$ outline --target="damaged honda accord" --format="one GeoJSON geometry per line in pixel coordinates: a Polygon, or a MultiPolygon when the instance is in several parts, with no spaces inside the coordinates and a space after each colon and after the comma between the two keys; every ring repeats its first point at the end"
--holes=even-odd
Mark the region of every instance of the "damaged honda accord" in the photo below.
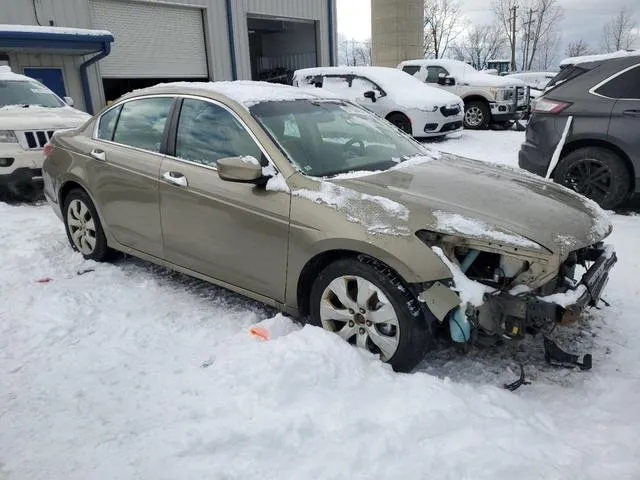
{"type": "Polygon", "coordinates": [[[310,324],[332,331],[353,345],[372,352],[399,371],[411,371],[424,356],[436,325],[447,327],[453,342],[464,346],[496,338],[518,340],[526,334],[577,320],[585,308],[597,305],[617,256],[603,241],[613,229],[606,215],[595,203],[559,185],[518,170],[433,152],[379,117],[350,102],[331,97],[328,92],[252,82],[169,83],[133,92],[113,103],[80,128],[57,133],[45,149],[44,176],[46,198],[64,223],[71,246],[89,260],[107,261],[114,251],[121,251],[222,286],[275,307],[310,324]]]}

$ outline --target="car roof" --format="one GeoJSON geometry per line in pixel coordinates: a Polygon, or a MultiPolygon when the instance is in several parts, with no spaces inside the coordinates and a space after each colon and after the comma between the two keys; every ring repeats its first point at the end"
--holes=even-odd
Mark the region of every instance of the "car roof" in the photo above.
{"type": "Polygon", "coordinates": [[[604,54],[590,55],[566,58],[560,62],[560,67],[565,67],[571,65],[583,64],[587,63],[592,64],[599,64],[606,61],[618,61],[624,64],[640,60],[640,50],[627,51],[625,50],[620,50],[620,51],[604,54]]]}
{"type": "Polygon", "coordinates": [[[230,99],[248,108],[256,104],[269,101],[286,101],[306,99],[334,99],[338,97],[320,89],[316,91],[294,87],[286,85],[252,81],[219,81],[217,82],[181,82],[163,83],[150,87],[136,90],[122,97],[122,100],[153,94],[192,95],[210,97],[216,99],[230,99]]]}
{"type": "Polygon", "coordinates": [[[36,81],[29,77],[13,72],[9,66],[0,65],[0,80],[24,81],[36,81]]]}

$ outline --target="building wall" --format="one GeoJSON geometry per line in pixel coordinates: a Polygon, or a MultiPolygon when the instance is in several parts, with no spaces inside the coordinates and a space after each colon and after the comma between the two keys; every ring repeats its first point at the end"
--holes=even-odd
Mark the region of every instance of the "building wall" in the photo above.
{"type": "Polygon", "coordinates": [[[373,64],[377,66],[396,67],[401,61],[420,58],[424,57],[423,36],[423,12],[424,4],[423,0],[372,0],[371,18],[372,26],[372,48],[373,64]]]}
{"type": "MultiPolygon", "coordinates": [[[[262,15],[270,18],[299,19],[318,21],[318,45],[320,65],[330,65],[329,42],[329,1],[333,3],[333,42],[334,58],[336,58],[336,40],[335,36],[336,20],[336,0],[231,0],[233,21],[237,79],[251,79],[251,73],[247,21],[247,15],[262,15]]],[[[33,0],[0,0],[0,23],[11,24],[48,25],[50,20],[54,21],[56,26],[84,28],[92,28],[88,0],[37,0],[34,6],[33,0]]],[[[171,3],[203,7],[205,15],[205,34],[207,38],[208,64],[211,80],[232,80],[232,65],[227,24],[227,0],[162,0],[162,3],[171,3]]],[[[90,67],[88,71],[92,100],[96,111],[105,103],[98,63],[90,67]]],[[[76,67],[74,74],[72,66],[67,58],[64,73],[69,93],[80,107],[84,106],[82,90],[75,91],[79,84],[79,74],[76,67]]],[[[26,61],[51,62],[61,60],[54,55],[48,60],[42,54],[38,60],[30,55],[26,57],[22,55],[16,61],[20,68],[27,66],[26,61]]],[[[75,62],[78,66],[85,60],[78,57],[75,62]]],[[[122,0],[130,2],[134,0],[122,0]]]]}

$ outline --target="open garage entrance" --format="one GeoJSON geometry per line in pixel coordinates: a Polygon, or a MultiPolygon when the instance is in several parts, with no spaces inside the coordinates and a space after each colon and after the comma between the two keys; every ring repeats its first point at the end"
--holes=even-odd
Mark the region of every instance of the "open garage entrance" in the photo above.
{"type": "Polygon", "coordinates": [[[311,21],[276,19],[250,16],[247,20],[248,24],[251,70],[252,79],[279,83],[292,84],[293,72],[297,69],[314,67],[318,66],[317,29],[316,22],[311,21]]]}
{"type": "Polygon", "coordinates": [[[191,81],[206,81],[209,77],[203,15],[202,9],[169,4],[111,0],[89,0],[89,6],[93,27],[111,31],[116,39],[112,47],[111,54],[100,63],[100,74],[102,78],[106,102],[111,101],[132,90],[146,87],[165,82],[186,80],[191,81]]]}

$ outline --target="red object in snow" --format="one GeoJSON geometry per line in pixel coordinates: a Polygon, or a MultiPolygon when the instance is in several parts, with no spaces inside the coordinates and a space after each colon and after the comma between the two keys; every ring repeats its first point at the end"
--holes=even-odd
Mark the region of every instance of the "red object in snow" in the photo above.
{"type": "Polygon", "coordinates": [[[45,277],[35,281],[38,283],[48,283],[52,281],[52,278],[46,277],[45,277]]]}

